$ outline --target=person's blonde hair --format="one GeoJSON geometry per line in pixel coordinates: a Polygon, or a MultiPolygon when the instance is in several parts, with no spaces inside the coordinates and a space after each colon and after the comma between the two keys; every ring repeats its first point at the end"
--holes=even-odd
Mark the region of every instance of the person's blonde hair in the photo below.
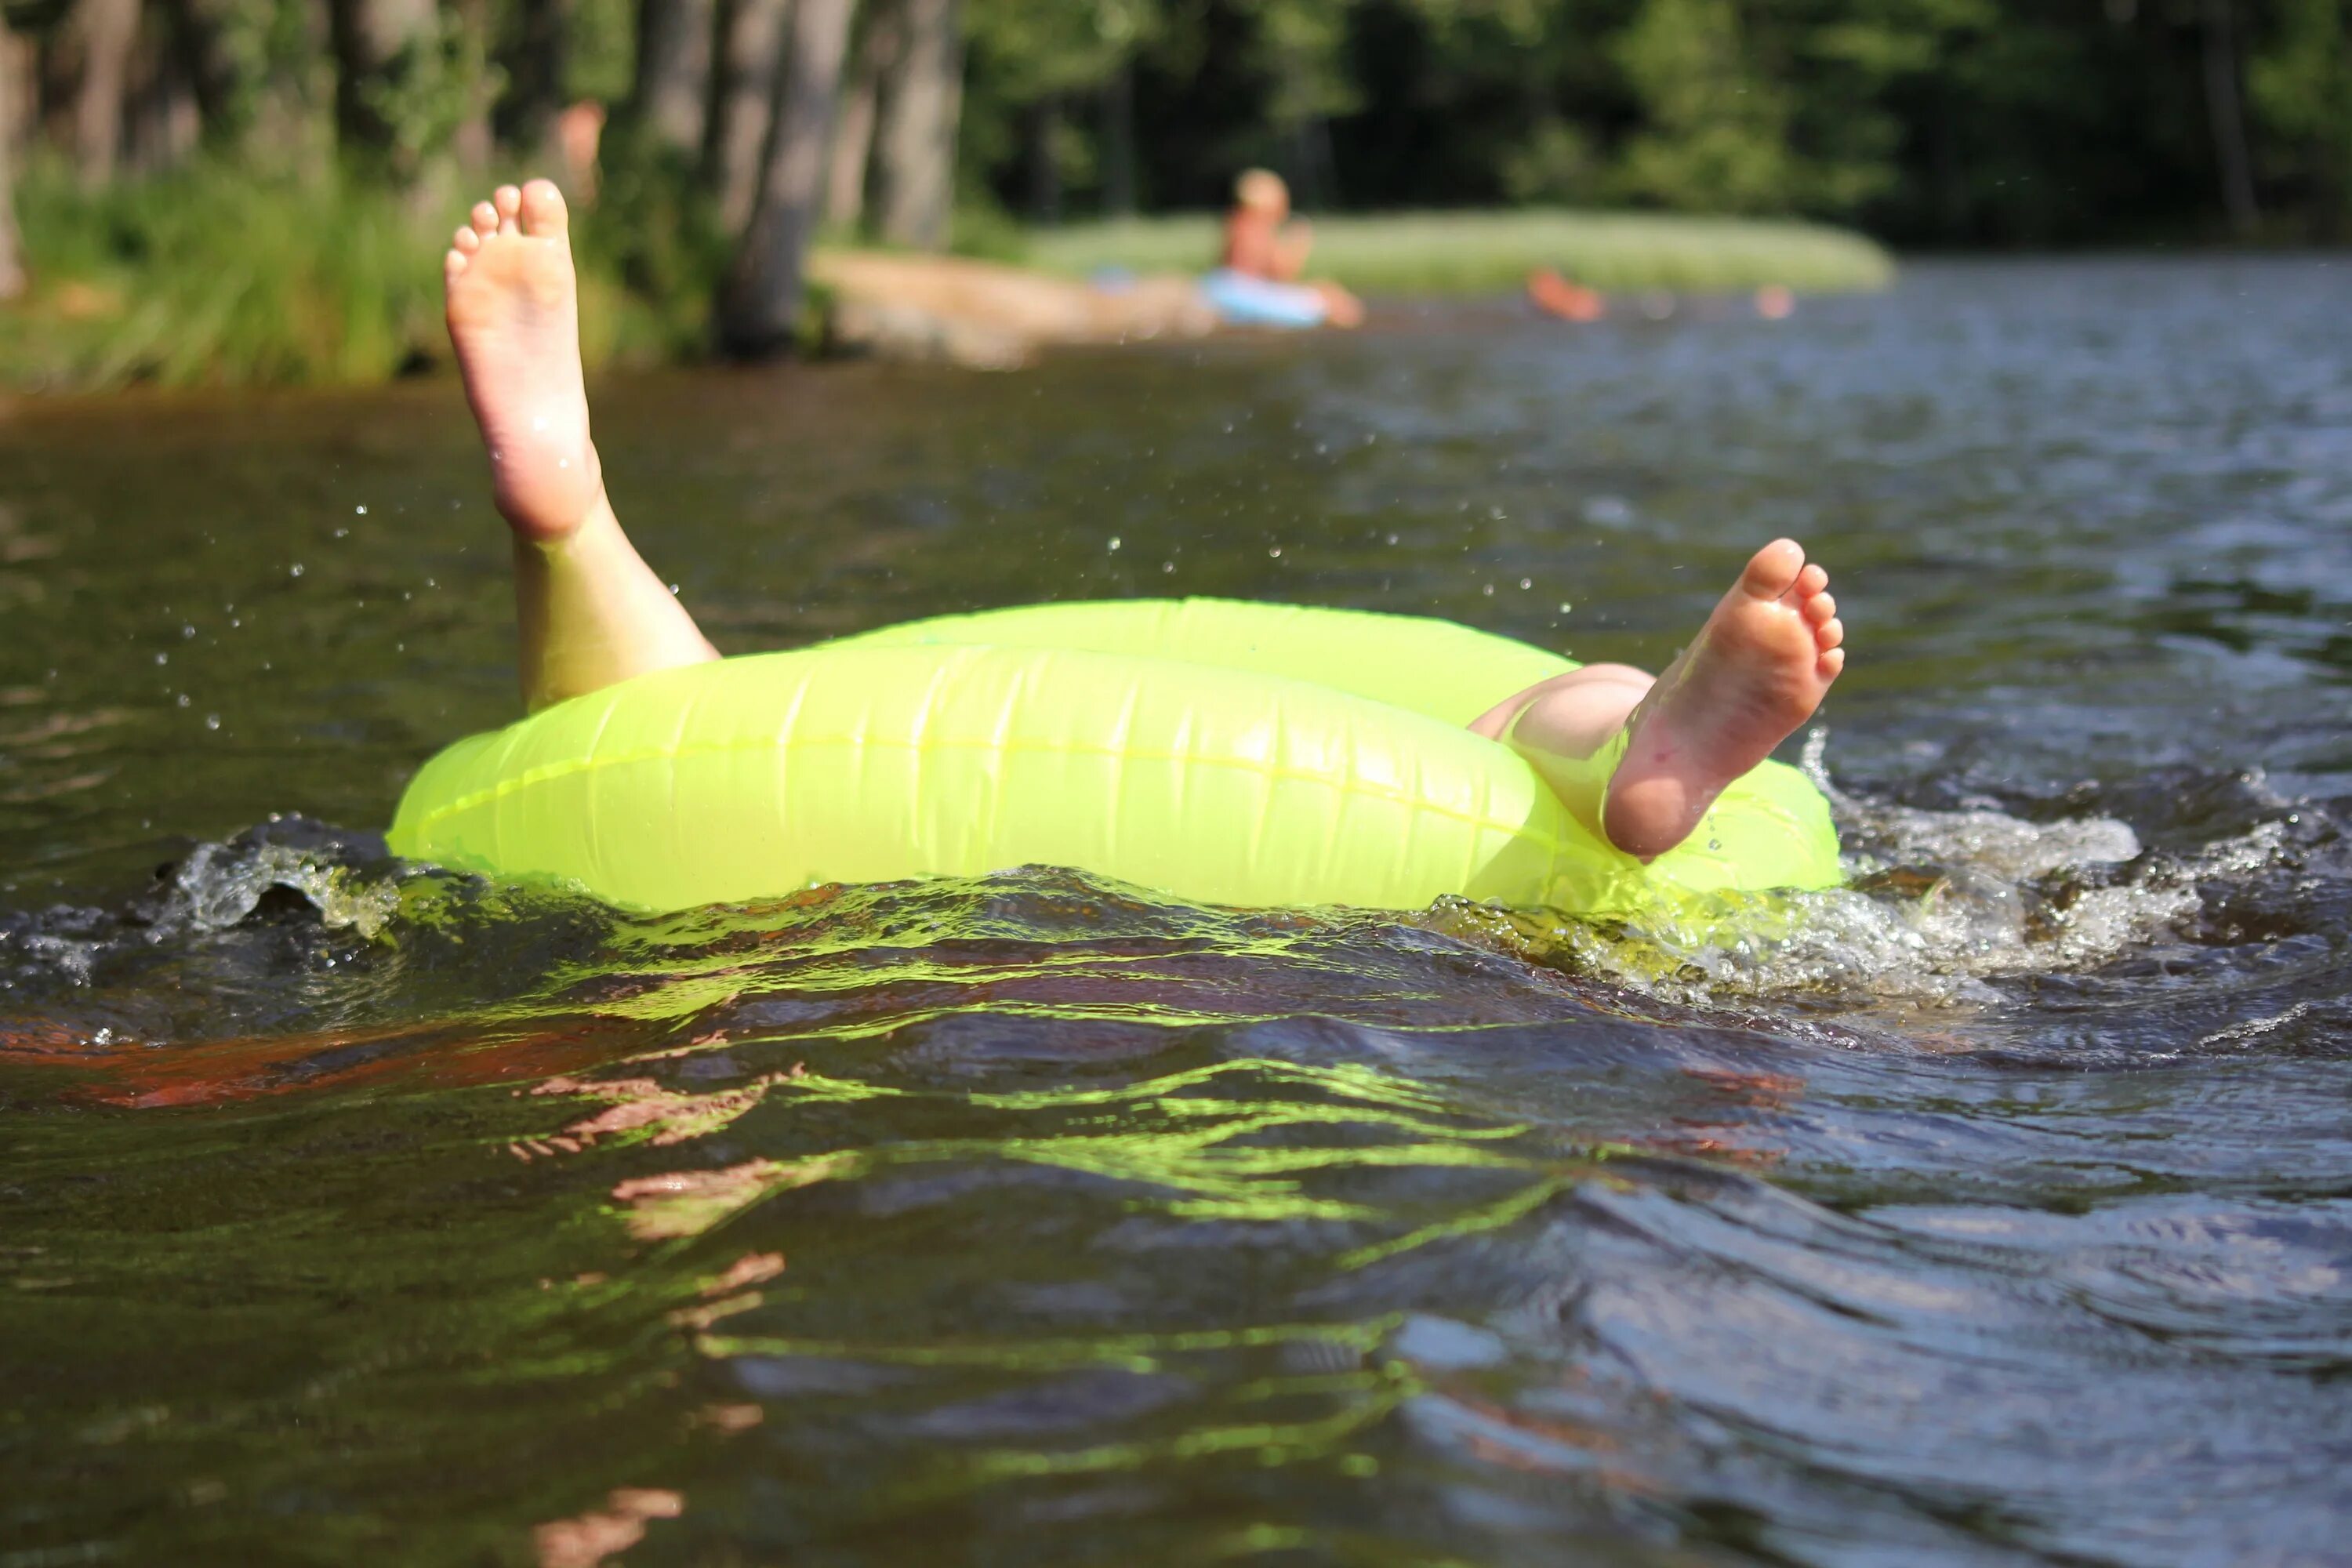
{"type": "Polygon", "coordinates": [[[1289,203],[1289,191],[1286,184],[1280,175],[1268,169],[1255,167],[1245,170],[1235,179],[1234,191],[1235,202],[1245,207],[1255,208],[1278,205],[1287,206],[1289,203]]]}

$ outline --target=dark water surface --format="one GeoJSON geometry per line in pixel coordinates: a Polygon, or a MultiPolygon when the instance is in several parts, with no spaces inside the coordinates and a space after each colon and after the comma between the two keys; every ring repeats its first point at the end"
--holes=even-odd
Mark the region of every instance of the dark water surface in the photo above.
{"type": "Polygon", "coordinates": [[[790,644],[919,614],[1047,598],[1211,592],[1447,615],[1593,657],[1663,662],[1755,542],[1794,532],[1833,567],[1854,654],[1815,747],[1839,797],[1857,886],[1805,900],[1743,950],[1458,906],[1406,918],[1195,910],[1050,869],[645,919],[390,864],[370,835],[431,748],[513,714],[504,544],[456,391],[0,411],[0,1568],[87,1563],[2271,1563],[2352,1562],[2352,268],[2288,262],[1923,268],[1888,298],[1572,331],[1494,312],[1404,318],[1366,336],[1070,358],[1015,378],[878,368],[650,380],[597,389],[598,428],[619,510],[728,649],[790,644]]]}

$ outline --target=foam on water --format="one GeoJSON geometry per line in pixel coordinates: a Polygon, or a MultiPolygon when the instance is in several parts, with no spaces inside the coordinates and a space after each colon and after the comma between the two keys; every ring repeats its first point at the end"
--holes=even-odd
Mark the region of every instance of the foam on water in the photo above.
{"type": "Polygon", "coordinates": [[[2181,931],[2205,910],[2204,886],[2241,884],[2282,864],[2292,848],[2284,822],[2271,820],[2189,850],[2149,849],[2126,822],[2099,814],[2031,821],[1987,803],[1950,810],[1913,806],[1845,793],[1825,770],[1825,732],[1812,732],[1802,764],[1830,798],[1844,846],[1849,884],[1838,889],[1723,900],[1685,921],[1594,921],[1454,910],[1441,918],[1462,931],[1480,931],[1546,961],[1564,963],[1688,1005],[1779,999],[1853,1009],[1969,1008],[2000,1003],[1997,979],[2095,970],[2181,931]]]}

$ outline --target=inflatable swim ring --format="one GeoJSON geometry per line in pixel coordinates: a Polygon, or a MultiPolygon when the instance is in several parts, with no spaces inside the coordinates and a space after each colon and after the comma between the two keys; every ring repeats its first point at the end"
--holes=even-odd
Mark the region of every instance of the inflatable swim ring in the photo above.
{"type": "MultiPolygon", "coordinates": [[[[923,621],[812,647],[660,671],[556,705],[496,732],[462,740],[426,763],[406,790],[389,837],[396,854],[504,878],[559,879],[621,905],[661,910],[779,896],[812,884],[975,875],[1034,862],[1075,867],[1205,903],[1418,909],[1444,895],[1584,912],[1629,912],[1714,891],[1832,887],[1840,880],[1836,838],[1822,795],[1795,770],[1768,763],[1728,789],[1687,843],[1645,866],[1612,847],[1513,751],[1462,727],[1510,693],[1575,665],[1538,648],[1436,620],[1210,600],[1054,605],[923,621]]],[[[1593,809],[1612,758],[1595,762],[1593,809]]]]}
{"type": "Polygon", "coordinates": [[[1330,306],[1322,293],[1310,286],[1265,279],[1222,267],[1202,277],[1200,291],[1226,325],[1303,329],[1323,325],[1330,306]]]}

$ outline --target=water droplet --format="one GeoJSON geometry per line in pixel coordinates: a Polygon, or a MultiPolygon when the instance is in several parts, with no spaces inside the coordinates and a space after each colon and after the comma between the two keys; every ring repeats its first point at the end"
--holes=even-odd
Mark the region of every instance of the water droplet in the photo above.
{"type": "Polygon", "coordinates": [[[368,508],[364,505],[357,505],[354,510],[355,515],[363,516],[368,515],[368,508]]]}
{"type": "Polygon", "coordinates": [[[219,714],[215,713],[205,715],[205,724],[207,731],[218,731],[222,725],[219,714]]]}
{"type": "Polygon", "coordinates": [[[1495,584],[1488,583],[1483,585],[1482,592],[1485,596],[1493,596],[1496,591],[1495,584]]]}
{"type": "Polygon", "coordinates": [[[299,578],[304,575],[305,566],[300,562],[290,564],[289,571],[289,576],[299,578]]]}
{"type": "Polygon", "coordinates": [[[1283,549],[1279,545],[1269,548],[1268,553],[1270,558],[1279,558],[1283,553],[1283,549]]]}
{"type": "Polygon", "coordinates": [[[154,657],[154,662],[159,666],[168,665],[169,658],[168,653],[159,652],[154,657]]]}
{"type": "Polygon", "coordinates": [[[181,629],[181,634],[184,639],[193,639],[196,634],[196,628],[191,624],[184,624],[181,629]]]}
{"type": "Polygon", "coordinates": [[[176,697],[176,706],[184,709],[189,707],[191,703],[191,699],[187,694],[182,693],[176,697]]]}
{"type": "Polygon", "coordinates": [[[1112,552],[1117,552],[1121,548],[1122,541],[1121,536],[1112,536],[1108,542],[1108,549],[1112,552]]]}
{"type": "Polygon", "coordinates": [[[1399,542],[1399,534],[1391,531],[1385,537],[1386,543],[1392,546],[1399,542]]]}

